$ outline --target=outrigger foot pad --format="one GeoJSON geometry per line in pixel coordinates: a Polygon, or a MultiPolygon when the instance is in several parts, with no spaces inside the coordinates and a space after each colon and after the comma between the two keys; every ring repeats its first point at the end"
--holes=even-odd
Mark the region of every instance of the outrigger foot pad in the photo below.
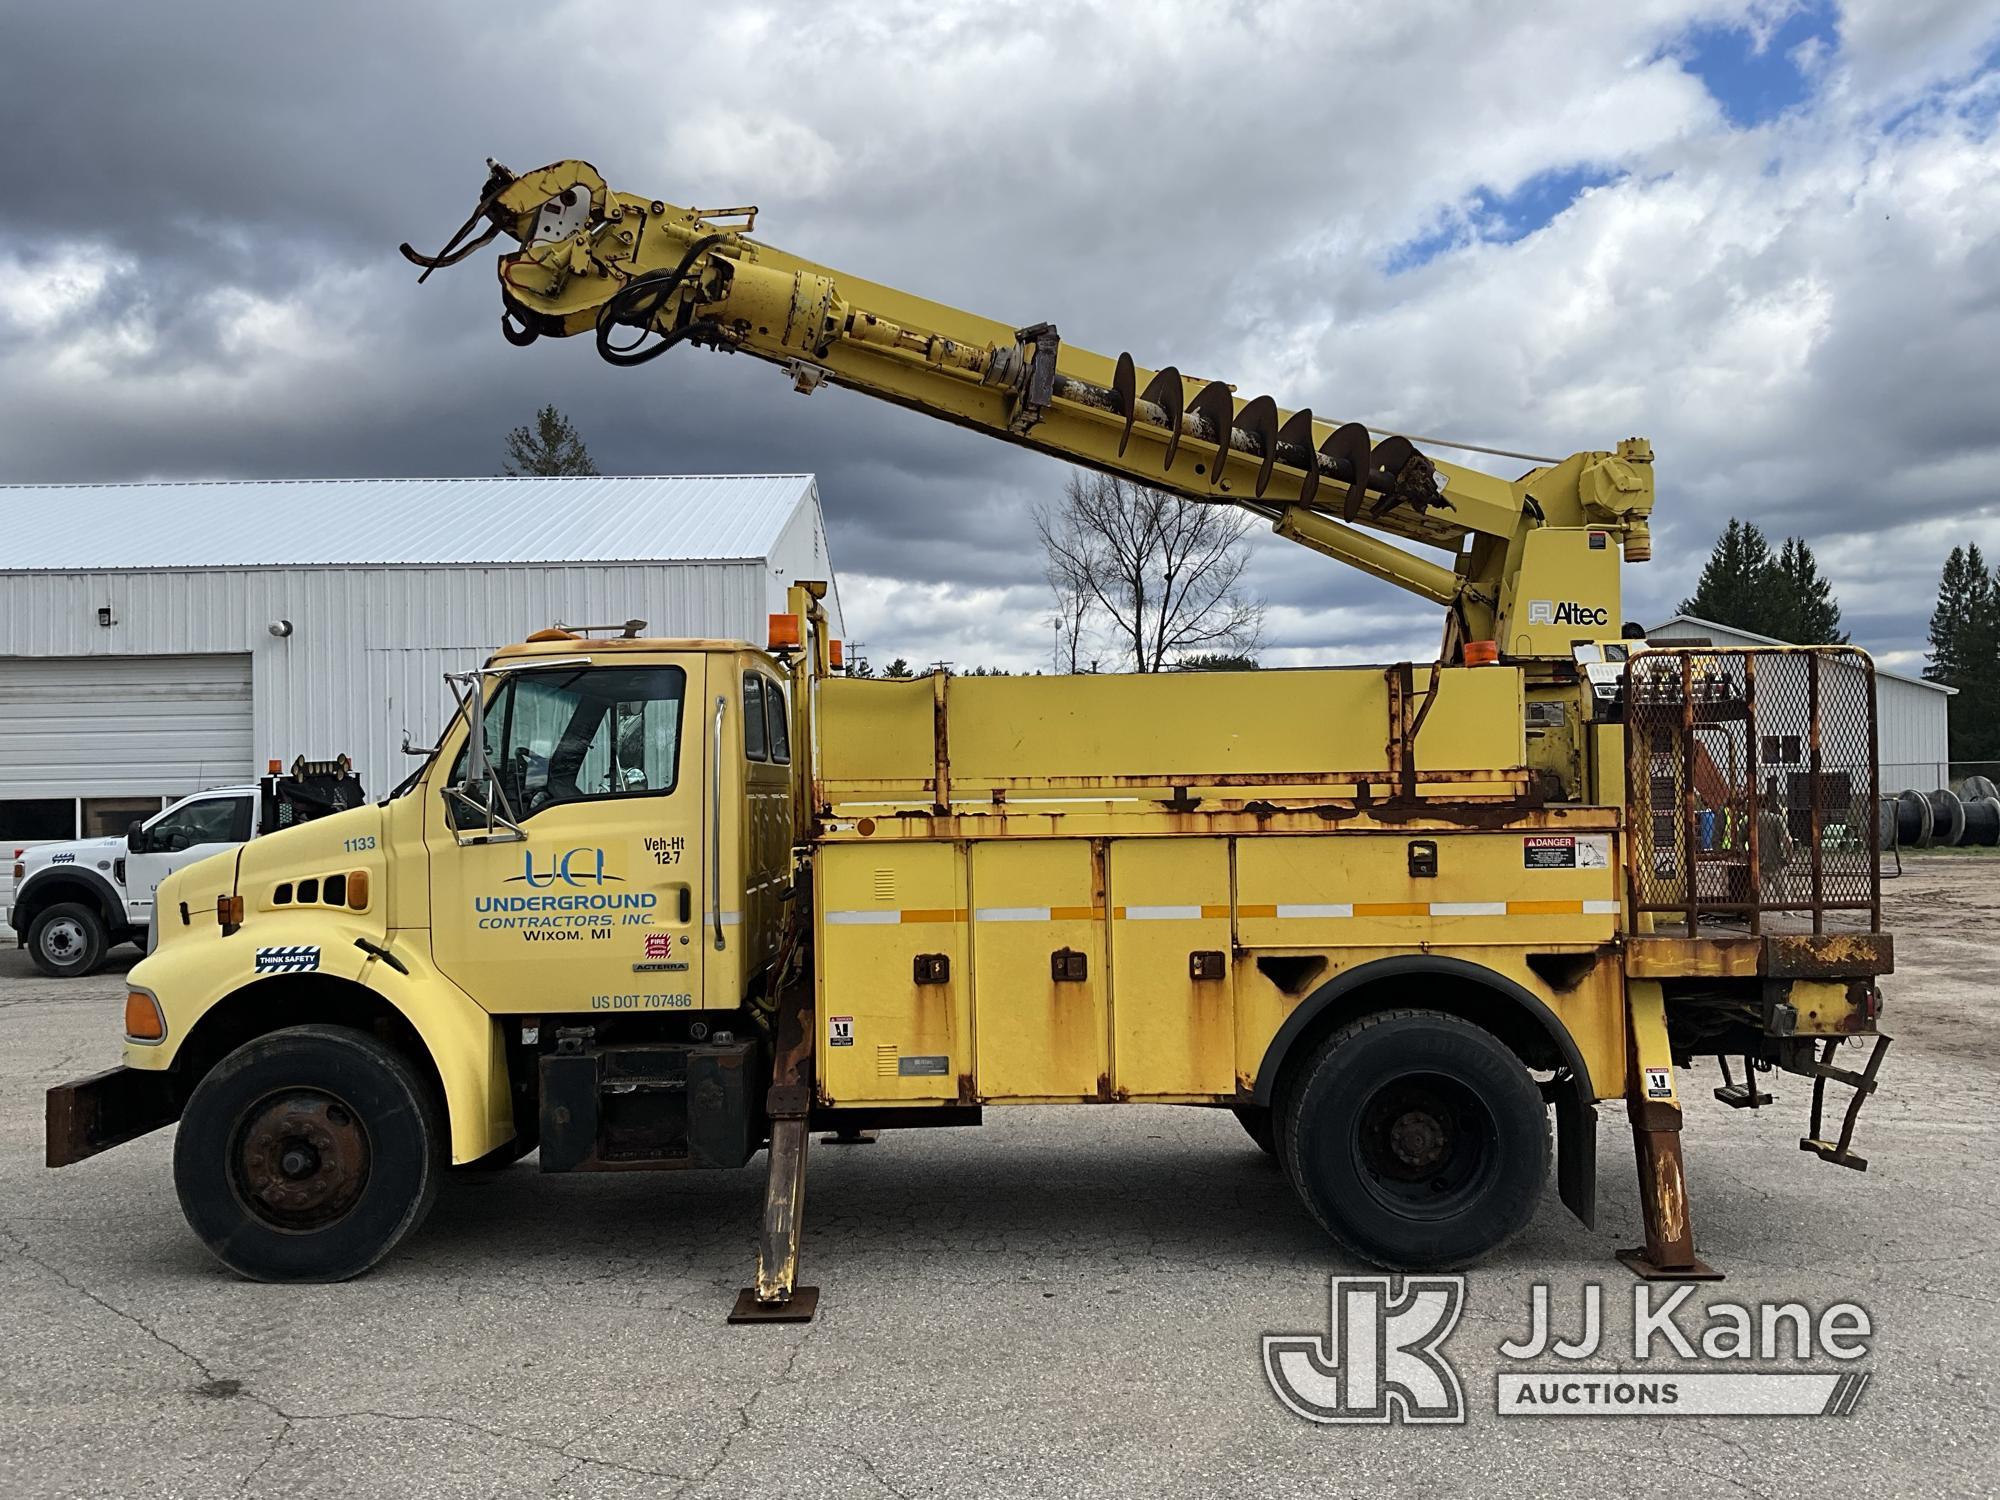
{"type": "Polygon", "coordinates": [[[767,1302],[759,1301],[753,1288],[742,1288],[726,1320],[731,1324],[768,1323],[801,1323],[811,1321],[815,1315],[819,1298],[819,1288],[815,1286],[801,1286],[793,1289],[791,1295],[784,1300],[767,1302]]]}
{"type": "Polygon", "coordinates": [[[1662,1266],[1649,1259],[1643,1247],[1616,1251],[1616,1259],[1643,1280],[1692,1282],[1724,1280],[1724,1275],[1697,1258],[1685,1266],[1662,1266]]]}

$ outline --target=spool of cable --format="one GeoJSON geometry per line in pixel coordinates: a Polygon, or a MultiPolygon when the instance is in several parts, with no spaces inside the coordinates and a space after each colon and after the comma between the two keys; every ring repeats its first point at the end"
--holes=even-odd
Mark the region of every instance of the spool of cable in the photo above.
{"type": "Polygon", "coordinates": [[[1964,826],[1959,842],[1962,847],[2000,847],[2000,798],[1980,797],[1963,800],[1964,826]]]}
{"type": "Polygon", "coordinates": [[[1902,848],[1925,849],[1931,848],[1933,821],[1931,804],[1922,793],[1909,789],[1900,793],[1896,800],[1898,826],[1897,843],[1902,848]]]}
{"type": "Polygon", "coordinates": [[[1966,777],[1961,786],[1960,794],[1963,799],[1973,799],[1990,800],[2000,799],[2000,788],[1990,779],[1982,775],[1966,777]]]}
{"type": "Polygon", "coordinates": [[[1959,797],[1948,789],[1941,788],[1930,794],[1929,799],[1932,812],[1933,844],[1942,847],[1957,847],[1966,825],[1964,804],[1959,797]]]}

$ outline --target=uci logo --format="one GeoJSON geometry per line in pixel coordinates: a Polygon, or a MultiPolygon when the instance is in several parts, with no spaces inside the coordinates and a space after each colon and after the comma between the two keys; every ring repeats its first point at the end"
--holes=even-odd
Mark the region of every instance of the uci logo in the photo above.
{"type": "Polygon", "coordinates": [[[605,853],[601,848],[579,848],[568,851],[555,860],[544,870],[537,871],[534,850],[524,850],[524,870],[522,875],[509,877],[507,883],[526,882],[533,888],[545,888],[559,881],[569,886],[601,885],[607,882],[622,882],[622,877],[605,873],[605,853]]]}
{"type": "Polygon", "coordinates": [[[1465,1290],[1464,1277],[1405,1276],[1399,1289],[1382,1276],[1330,1277],[1331,1310],[1329,1334],[1276,1334],[1262,1339],[1266,1378],[1285,1407],[1314,1423],[1464,1423],[1466,1408],[1458,1374],[1440,1349],[1459,1321],[1465,1290]]]}

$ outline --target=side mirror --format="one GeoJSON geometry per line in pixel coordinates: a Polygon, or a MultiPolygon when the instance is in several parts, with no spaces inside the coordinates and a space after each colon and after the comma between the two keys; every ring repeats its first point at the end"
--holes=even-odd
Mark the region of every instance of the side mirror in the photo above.
{"type": "Polygon", "coordinates": [[[141,844],[144,827],[144,821],[140,819],[134,819],[129,823],[126,838],[126,843],[128,851],[133,853],[142,852],[141,844]]]}

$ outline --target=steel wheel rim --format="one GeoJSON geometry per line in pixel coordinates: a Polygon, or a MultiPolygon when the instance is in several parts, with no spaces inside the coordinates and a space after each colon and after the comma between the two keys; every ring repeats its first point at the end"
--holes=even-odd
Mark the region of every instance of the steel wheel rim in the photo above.
{"type": "Polygon", "coordinates": [[[1499,1167],[1498,1126],[1490,1106],[1462,1080],[1439,1073],[1412,1072],[1381,1081],[1362,1099],[1350,1143],[1354,1169],[1365,1192],[1378,1204],[1399,1216],[1417,1221],[1440,1221],[1460,1213],[1490,1185],[1499,1167]]]}
{"type": "Polygon", "coordinates": [[[292,1088],[265,1095],[242,1112],[233,1131],[229,1153],[232,1188],[243,1207],[263,1224],[286,1233],[314,1233],[342,1221],[359,1203],[371,1176],[372,1152],[365,1127],[352,1107],[332,1093],[314,1088],[292,1088]]]}
{"type": "Polygon", "coordinates": [[[87,946],[86,935],[81,921],[72,917],[63,917],[52,921],[44,927],[40,941],[43,954],[54,963],[65,964],[75,961],[83,955],[87,946]]]}

